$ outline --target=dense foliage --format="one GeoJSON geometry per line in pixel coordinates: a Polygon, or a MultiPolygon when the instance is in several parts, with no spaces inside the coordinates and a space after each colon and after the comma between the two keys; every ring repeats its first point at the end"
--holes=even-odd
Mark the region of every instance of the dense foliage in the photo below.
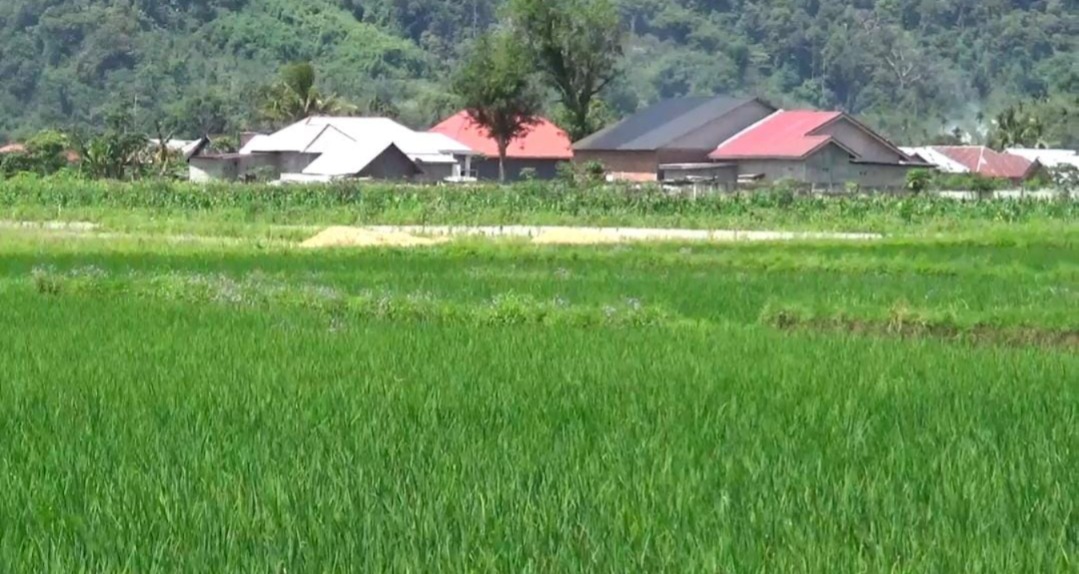
{"type": "MultiPolygon", "coordinates": [[[[445,88],[468,41],[496,21],[504,0],[97,0],[8,0],[0,8],[0,142],[41,128],[97,125],[118,106],[133,112],[145,123],[169,117],[182,137],[233,131],[258,120],[256,94],[285,63],[302,60],[316,64],[324,91],[337,94],[361,110],[393,114],[417,126],[431,123],[457,107],[445,88]]],[[[1079,84],[1079,13],[1073,0],[705,0],[617,0],[617,6],[627,34],[622,76],[602,94],[611,115],[623,114],[659,98],[691,93],[734,92],[765,94],[779,103],[837,107],[859,114],[902,141],[919,141],[957,128],[980,135],[1000,111],[1020,101],[1033,101],[1049,117],[1047,143],[1077,145],[1076,113],[1062,121],[1061,110],[1075,110],[1079,84]]]]}

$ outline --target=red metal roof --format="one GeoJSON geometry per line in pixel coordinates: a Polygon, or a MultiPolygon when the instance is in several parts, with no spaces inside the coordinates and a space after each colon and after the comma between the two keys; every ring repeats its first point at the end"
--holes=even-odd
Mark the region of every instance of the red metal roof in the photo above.
{"type": "Polygon", "coordinates": [[[709,157],[715,160],[726,160],[752,158],[782,158],[801,159],[833,140],[830,135],[813,135],[814,132],[842,115],[840,112],[811,111],[807,110],[793,110],[776,112],[721,144],[709,157]]]}
{"type": "Polygon", "coordinates": [[[1028,178],[1035,163],[1023,157],[1011,154],[998,152],[984,146],[934,146],[933,149],[945,155],[954,161],[961,164],[973,173],[992,178],[1002,178],[1020,180],[1028,178]]]}
{"type": "MultiPolygon", "coordinates": [[[[539,122],[531,127],[526,135],[512,141],[507,150],[507,157],[519,159],[555,159],[570,160],[573,156],[570,139],[564,131],[545,118],[539,118],[539,122]]],[[[439,123],[429,131],[444,134],[484,155],[491,157],[498,157],[497,144],[489,135],[485,129],[474,122],[465,110],[439,123]]]]}

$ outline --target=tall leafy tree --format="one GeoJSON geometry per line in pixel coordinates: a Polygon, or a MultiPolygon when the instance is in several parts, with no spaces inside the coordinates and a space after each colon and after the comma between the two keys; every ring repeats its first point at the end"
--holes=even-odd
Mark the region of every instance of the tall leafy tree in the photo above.
{"type": "Polygon", "coordinates": [[[478,38],[453,79],[453,89],[460,99],[472,120],[487,131],[497,144],[499,159],[499,181],[505,181],[505,158],[509,144],[515,139],[527,134],[537,122],[537,115],[541,107],[541,98],[533,82],[531,54],[511,32],[503,30],[482,35],[478,38]]]}
{"type": "Polygon", "coordinates": [[[261,114],[267,120],[273,123],[287,123],[318,115],[334,115],[348,112],[353,108],[332,94],[323,94],[316,86],[317,74],[311,63],[302,62],[288,65],[282,68],[278,81],[263,90],[261,114]]]}
{"type": "Polygon", "coordinates": [[[592,119],[593,103],[603,89],[619,76],[623,37],[619,14],[611,0],[511,0],[510,8],[511,16],[523,39],[534,53],[536,63],[558,95],[560,103],[566,109],[567,130],[574,140],[585,137],[597,128],[592,119]]]}

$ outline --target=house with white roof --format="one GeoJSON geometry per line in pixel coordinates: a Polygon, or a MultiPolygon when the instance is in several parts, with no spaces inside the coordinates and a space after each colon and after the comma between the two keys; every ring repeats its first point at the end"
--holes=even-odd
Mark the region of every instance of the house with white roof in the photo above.
{"type": "Polygon", "coordinates": [[[919,147],[901,147],[900,149],[909,156],[919,158],[927,163],[932,165],[942,172],[956,174],[969,173],[970,169],[965,165],[953,159],[948,155],[937,149],[933,146],[923,146],[919,147]]]}
{"type": "Polygon", "coordinates": [[[1074,150],[1062,149],[1007,148],[1007,153],[1023,157],[1030,161],[1036,161],[1048,168],[1052,169],[1069,166],[1079,169],[1079,152],[1074,150]]]}
{"type": "Polygon", "coordinates": [[[301,120],[272,134],[256,135],[245,142],[237,153],[198,155],[189,160],[191,180],[195,181],[238,180],[259,172],[282,181],[330,181],[343,178],[360,178],[435,181],[453,180],[467,174],[475,151],[443,134],[416,132],[388,118],[320,117],[301,120]]]}

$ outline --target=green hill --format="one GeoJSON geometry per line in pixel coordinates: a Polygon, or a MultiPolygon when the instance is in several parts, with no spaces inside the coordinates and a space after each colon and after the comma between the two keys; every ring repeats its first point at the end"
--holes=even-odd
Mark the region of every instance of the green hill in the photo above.
{"type": "MultiPolygon", "coordinates": [[[[307,59],[318,67],[324,87],[363,109],[375,105],[414,125],[428,124],[455,107],[446,92],[447,77],[468,40],[494,20],[502,2],[494,0],[7,0],[0,7],[0,141],[43,127],[92,126],[111,109],[126,108],[147,125],[160,117],[177,123],[179,135],[234,130],[252,121],[253,91],[270,80],[283,63],[307,59]]],[[[960,127],[971,129],[1002,107],[1028,98],[1074,99],[1079,92],[1079,3],[1072,0],[622,0],[618,3],[628,35],[623,78],[605,96],[615,114],[626,113],[657,99],[691,93],[734,92],[763,94],[781,104],[840,108],[860,114],[893,136],[914,140],[960,127]]]]}

